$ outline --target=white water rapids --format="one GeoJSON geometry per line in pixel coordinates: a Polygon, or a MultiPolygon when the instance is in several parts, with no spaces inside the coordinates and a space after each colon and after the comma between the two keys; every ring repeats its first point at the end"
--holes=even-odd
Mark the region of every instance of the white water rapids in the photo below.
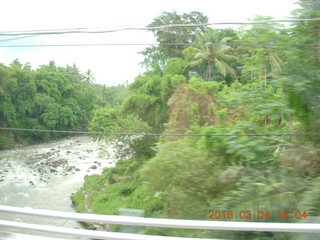
{"type": "MultiPolygon", "coordinates": [[[[114,166],[115,162],[113,148],[103,143],[93,142],[92,137],[82,136],[77,136],[47,143],[16,148],[14,149],[0,151],[0,205],[4,205],[22,207],[28,207],[42,209],[74,212],[70,199],[70,195],[78,190],[82,185],[84,181],[84,176],[103,172],[103,168],[114,166]]],[[[73,221],[55,219],[4,213],[0,213],[0,220],[19,221],[28,223],[45,224],[64,227],[81,228],[77,222],[73,221]]],[[[11,229],[6,229],[0,228],[0,231],[11,231],[11,229]]],[[[31,233],[29,232],[13,230],[19,233],[31,233]]],[[[59,236],[65,238],[69,238],[66,236],[59,236]]]]}

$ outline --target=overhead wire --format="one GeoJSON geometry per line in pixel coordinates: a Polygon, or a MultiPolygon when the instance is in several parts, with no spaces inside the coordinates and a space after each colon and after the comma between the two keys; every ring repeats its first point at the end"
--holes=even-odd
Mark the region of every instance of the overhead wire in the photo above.
{"type": "MultiPolygon", "coordinates": [[[[0,36],[22,36],[22,37],[0,40],[0,42],[4,42],[16,40],[23,38],[27,38],[36,36],[64,34],[84,33],[88,34],[99,33],[107,33],[123,31],[128,30],[153,30],[168,29],[176,27],[197,27],[214,25],[227,24],[260,24],[278,22],[307,22],[320,21],[320,18],[315,18],[311,19],[277,19],[273,20],[251,21],[233,21],[215,22],[199,24],[173,24],[151,27],[127,27],[115,29],[107,30],[91,30],[97,28],[76,28],[60,29],[38,30],[9,31],[4,32],[0,32],[0,36]]],[[[272,43],[78,43],[80,44],[75,43],[73,44],[30,44],[8,45],[0,45],[1,48],[15,48],[50,47],[80,47],[113,46],[127,46],[150,45],[218,45],[223,45],[246,46],[290,46],[320,46],[320,43],[294,43],[290,44],[272,43]]]]}
{"type": "MultiPolygon", "coordinates": [[[[34,30],[32,31],[37,31],[40,33],[36,35],[27,35],[25,36],[23,35],[19,37],[17,37],[6,39],[1,39],[0,42],[4,42],[13,41],[26,38],[31,38],[40,36],[45,35],[47,34],[41,32],[46,31],[44,30],[34,30]]],[[[85,28],[77,28],[80,29],[87,29],[85,28]]],[[[14,31],[7,31],[10,32],[16,32],[14,31]]],[[[3,37],[7,37],[9,36],[5,36],[3,37]]],[[[27,32],[29,31],[24,31],[27,32]]],[[[59,30],[58,28],[57,30],[59,30]]],[[[23,30],[22,32],[24,32],[23,30]]],[[[1,37],[1,33],[0,35],[1,37]]]]}
{"type": "Polygon", "coordinates": [[[0,36],[8,36],[31,35],[45,34],[50,35],[65,34],[86,33],[107,33],[123,31],[134,30],[139,30],[148,31],[171,28],[180,27],[199,27],[215,25],[234,25],[234,24],[238,25],[259,24],[279,22],[307,22],[320,21],[320,18],[313,18],[311,19],[276,19],[272,20],[252,21],[247,21],[241,22],[243,21],[227,22],[215,22],[199,24],[171,24],[158,26],[136,27],[128,27],[106,30],[90,30],[90,28],[85,28],[86,30],[79,28],[60,30],[59,31],[53,30],[45,30],[29,31],[23,30],[25,31],[7,32],[0,32],[0,36]]]}
{"type": "Polygon", "coordinates": [[[206,43],[95,43],[63,44],[32,44],[10,45],[0,45],[0,47],[5,48],[21,48],[44,47],[86,47],[109,46],[148,46],[152,45],[157,46],[168,46],[173,45],[171,46],[184,45],[223,45],[246,46],[260,46],[269,47],[280,46],[285,47],[285,46],[289,47],[294,46],[308,46],[315,47],[320,46],[320,43],[312,43],[308,44],[298,43],[287,44],[277,43],[215,43],[210,42],[206,43]]]}
{"type": "MultiPolygon", "coordinates": [[[[239,21],[233,22],[218,22],[202,24],[176,24],[151,27],[131,27],[108,30],[90,31],[90,28],[57,29],[51,30],[18,31],[14,31],[0,32],[0,36],[22,36],[22,37],[0,40],[0,42],[11,41],[19,39],[43,35],[65,34],[76,33],[106,33],[130,30],[151,30],[164,29],[176,27],[196,27],[226,24],[259,24],[275,22],[303,22],[320,21],[319,17],[314,19],[285,19],[243,22],[239,21]]],[[[12,48],[25,47],[71,47],[102,46],[121,46],[144,45],[224,45],[247,46],[262,46],[266,47],[279,46],[320,46],[318,43],[306,44],[299,43],[293,44],[269,43],[90,43],[84,44],[43,44],[9,45],[0,45],[0,47],[12,48]]],[[[282,133],[260,134],[176,134],[154,133],[126,133],[104,132],[71,131],[61,130],[50,130],[34,129],[16,128],[0,127],[0,130],[21,131],[43,132],[77,134],[88,134],[111,135],[130,135],[153,136],[231,136],[236,136],[240,137],[251,136],[282,136],[305,135],[320,135],[320,133],[282,133]]]]}
{"type": "Polygon", "coordinates": [[[36,37],[40,35],[28,35],[26,36],[18,37],[6,39],[1,39],[0,42],[4,42],[17,40],[27,38],[36,37]]]}
{"type": "Polygon", "coordinates": [[[237,137],[258,136],[296,136],[300,135],[301,136],[320,135],[320,133],[278,133],[260,134],[256,133],[234,134],[181,134],[159,133],[147,133],[119,132],[100,132],[78,131],[56,130],[36,129],[18,128],[0,127],[0,130],[18,131],[39,132],[58,133],[79,134],[86,134],[107,135],[130,135],[151,136],[203,136],[230,137],[237,137]]]}

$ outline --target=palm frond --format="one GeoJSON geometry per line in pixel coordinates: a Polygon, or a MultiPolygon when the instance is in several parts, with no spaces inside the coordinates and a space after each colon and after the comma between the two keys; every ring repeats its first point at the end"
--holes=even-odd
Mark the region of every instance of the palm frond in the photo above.
{"type": "Polygon", "coordinates": [[[195,67],[200,65],[205,62],[204,61],[203,59],[199,59],[197,60],[196,60],[190,63],[189,66],[191,67],[195,67]]]}
{"type": "Polygon", "coordinates": [[[238,58],[236,56],[227,54],[224,54],[220,56],[220,59],[226,62],[229,62],[238,60],[238,58]]]}
{"type": "Polygon", "coordinates": [[[233,49],[229,46],[224,45],[222,46],[218,46],[221,48],[217,49],[216,54],[222,56],[224,55],[222,54],[225,54],[231,51],[233,49]]]}
{"type": "Polygon", "coordinates": [[[201,59],[205,60],[205,59],[209,58],[210,54],[209,52],[202,51],[200,52],[195,55],[195,59],[201,59]]]}
{"type": "Polygon", "coordinates": [[[284,67],[283,61],[272,51],[270,49],[269,54],[269,59],[272,71],[281,72],[281,71],[284,67]]]}
{"type": "Polygon", "coordinates": [[[222,43],[226,43],[232,39],[231,37],[225,37],[219,42],[222,43]]]}
{"type": "Polygon", "coordinates": [[[236,79],[237,77],[236,71],[231,67],[230,66],[226,64],[226,68],[228,73],[234,78],[236,79]]]}
{"type": "Polygon", "coordinates": [[[226,63],[223,62],[216,58],[214,60],[214,64],[218,71],[225,77],[226,77],[227,73],[226,63]]]}

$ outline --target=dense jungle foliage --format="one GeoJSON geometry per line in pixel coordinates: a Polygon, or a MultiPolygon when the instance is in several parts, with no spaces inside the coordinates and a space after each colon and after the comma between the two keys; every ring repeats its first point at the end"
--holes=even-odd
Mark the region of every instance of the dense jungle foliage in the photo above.
{"type": "MultiPolygon", "coordinates": [[[[0,118],[1,126],[45,129],[74,130],[86,128],[90,131],[180,134],[216,134],[220,136],[136,135],[109,135],[98,139],[115,144],[119,160],[115,167],[105,169],[101,175],[86,176],[84,185],[77,193],[71,196],[78,212],[92,212],[100,214],[119,214],[119,208],[142,209],[146,217],[223,221],[300,222],[316,221],[320,214],[320,137],[316,135],[276,135],[291,133],[320,133],[320,26],[319,21],[300,21],[284,24],[272,22],[269,16],[259,16],[254,20],[263,22],[246,26],[239,29],[215,29],[208,26],[160,28],[152,31],[160,45],[146,48],[141,54],[145,57],[141,64],[147,69],[127,88],[123,86],[112,89],[90,84],[92,74],[89,70],[84,77],[75,67],[53,68],[52,63],[33,70],[15,61],[8,67],[0,65],[0,97],[1,101],[0,118]],[[266,134],[260,137],[247,134],[266,134]],[[235,134],[239,136],[229,136],[225,134],[235,134]]],[[[147,234],[228,239],[319,239],[313,234],[189,230],[145,227],[142,231],[147,234]]],[[[155,18],[149,26],[160,26],[170,24],[208,24],[208,18],[201,13],[195,11],[189,13],[165,12],[155,18]]],[[[308,0],[299,0],[300,7],[291,14],[294,19],[307,19],[320,18],[320,5],[318,1],[308,0]]],[[[57,135],[40,133],[26,136],[22,133],[12,136],[17,140],[27,138],[31,140],[47,139],[57,135]]],[[[3,134],[0,139],[2,145],[6,145],[11,136],[3,134]]],[[[113,230],[119,230],[119,226],[113,226],[113,230]]]]}
{"type": "MultiPolygon", "coordinates": [[[[48,130],[86,130],[91,117],[91,112],[96,108],[109,105],[116,106],[122,102],[127,90],[127,86],[123,84],[118,86],[108,87],[97,84],[93,85],[94,78],[93,73],[89,70],[83,74],[76,65],[61,67],[57,67],[54,61],[50,61],[49,65],[42,65],[34,71],[29,63],[22,64],[16,59],[8,66],[0,64],[0,127],[17,128],[48,130]]],[[[24,144],[45,141],[67,135],[63,133],[35,132],[16,132],[0,130],[0,149],[13,146],[18,143],[24,144]]]]}
{"type": "MultiPolygon", "coordinates": [[[[108,108],[96,108],[88,128],[97,131],[135,132],[177,134],[243,134],[239,136],[109,136],[105,141],[115,141],[121,159],[114,168],[105,169],[102,175],[86,176],[84,187],[72,197],[78,212],[90,211],[101,214],[119,214],[119,208],[142,209],[147,217],[194,219],[203,220],[282,222],[297,222],[318,221],[311,217],[320,217],[320,163],[319,136],[305,135],[279,135],[247,136],[244,134],[319,133],[320,59],[319,46],[304,46],[303,44],[320,44],[320,20],[313,22],[295,22],[290,25],[268,22],[246,26],[238,30],[228,29],[213,29],[208,26],[151,30],[161,45],[146,48],[142,53],[145,58],[142,64],[148,70],[137,77],[129,87],[129,93],[120,107],[108,108]],[[218,219],[217,210],[222,215],[218,219]],[[160,43],[174,43],[169,45],[160,43]]],[[[319,239],[314,235],[283,233],[207,231],[148,228],[142,231],[147,234],[231,239],[319,239]]],[[[198,11],[180,15],[175,12],[164,12],[148,26],[187,23],[208,23],[208,18],[198,11]]],[[[294,19],[320,18],[320,7],[317,1],[299,0],[301,7],[293,12],[294,19]]],[[[254,21],[269,21],[271,17],[259,16],[254,21]]],[[[120,229],[114,225],[114,230],[120,229]]]]}

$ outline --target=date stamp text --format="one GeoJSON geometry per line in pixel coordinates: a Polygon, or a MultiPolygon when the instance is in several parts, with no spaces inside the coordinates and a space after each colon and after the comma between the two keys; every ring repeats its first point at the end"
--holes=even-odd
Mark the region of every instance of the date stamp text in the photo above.
{"type": "Polygon", "coordinates": [[[254,219],[261,220],[270,218],[287,219],[306,219],[307,217],[307,212],[305,211],[285,211],[287,210],[279,211],[258,211],[256,212],[244,210],[242,211],[209,211],[209,216],[208,218],[212,220],[241,220],[250,219],[250,220],[254,219]]]}

